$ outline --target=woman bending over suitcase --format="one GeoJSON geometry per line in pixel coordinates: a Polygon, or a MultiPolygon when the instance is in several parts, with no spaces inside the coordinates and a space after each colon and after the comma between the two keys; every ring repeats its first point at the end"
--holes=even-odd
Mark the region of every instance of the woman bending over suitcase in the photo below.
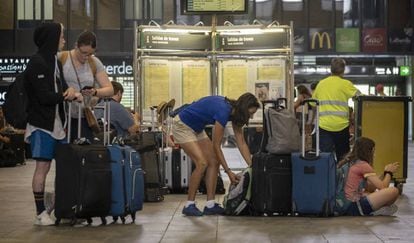
{"type": "Polygon", "coordinates": [[[256,97],[250,93],[245,93],[236,100],[229,99],[221,96],[208,96],[192,103],[179,111],[177,116],[174,119],[172,131],[175,143],[179,144],[195,163],[195,169],[190,177],[188,193],[188,200],[183,209],[182,213],[188,216],[196,216],[222,214],[224,210],[218,203],[215,203],[215,190],[220,163],[228,175],[232,183],[237,183],[238,179],[228,166],[221,149],[221,143],[227,122],[231,120],[237,144],[242,156],[249,166],[251,163],[251,155],[244,139],[242,127],[247,124],[249,120],[260,106],[256,97]],[[203,175],[206,170],[207,203],[202,213],[195,205],[195,196],[203,175]],[[214,125],[213,130],[212,139],[211,141],[204,130],[207,125],[214,125]]]}
{"type": "Polygon", "coordinates": [[[399,190],[395,187],[389,187],[390,182],[392,179],[393,175],[397,170],[399,166],[399,162],[391,163],[385,166],[384,173],[381,177],[376,174],[372,166],[374,158],[375,148],[375,141],[365,137],[361,137],[356,140],[353,148],[338,165],[339,168],[346,163],[351,163],[348,174],[344,190],[346,198],[352,202],[346,211],[346,215],[354,216],[361,215],[393,215],[398,209],[394,203],[397,199],[399,195],[399,190]]]}

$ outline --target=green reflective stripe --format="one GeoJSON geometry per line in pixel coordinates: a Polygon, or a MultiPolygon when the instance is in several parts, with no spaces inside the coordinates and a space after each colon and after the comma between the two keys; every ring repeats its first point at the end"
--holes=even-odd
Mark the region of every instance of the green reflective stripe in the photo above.
{"type": "Polygon", "coordinates": [[[338,111],[322,111],[324,112],[320,112],[319,115],[320,116],[325,116],[332,115],[344,117],[348,117],[348,112],[338,111]]]}
{"type": "Polygon", "coordinates": [[[322,100],[321,102],[320,100],[320,105],[330,105],[343,106],[348,108],[348,103],[343,101],[327,100],[322,100]]]}

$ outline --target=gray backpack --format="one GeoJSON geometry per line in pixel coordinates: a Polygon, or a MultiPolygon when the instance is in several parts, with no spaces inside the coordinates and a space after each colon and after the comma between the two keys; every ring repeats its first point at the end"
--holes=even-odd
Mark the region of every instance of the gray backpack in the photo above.
{"type": "Polygon", "coordinates": [[[268,141],[266,147],[267,152],[271,153],[280,154],[288,154],[292,152],[296,152],[300,150],[301,141],[298,123],[294,113],[288,109],[282,108],[278,108],[274,109],[270,108],[266,108],[265,115],[264,119],[266,119],[266,128],[268,132],[268,141]]]}

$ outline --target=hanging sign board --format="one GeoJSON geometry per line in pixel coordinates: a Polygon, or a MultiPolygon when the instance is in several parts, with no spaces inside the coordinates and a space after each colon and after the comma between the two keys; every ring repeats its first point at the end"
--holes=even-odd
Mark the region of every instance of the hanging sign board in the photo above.
{"type": "Polygon", "coordinates": [[[140,48],[145,49],[154,49],[187,50],[211,50],[211,38],[210,33],[206,32],[190,32],[192,31],[178,33],[174,33],[171,31],[143,31],[141,37],[140,48]]]}
{"type": "Polygon", "coordinates": [[[216,48],[221,51],[228,50],[235,50],[258,49],[281,49],[285,48],[289,45],[289,41],[287,33],[288,32],[281,28],[276,31],[267,31],[260,29],[250,29],[235,31],[218,31],[216,42],[216,48]]]}

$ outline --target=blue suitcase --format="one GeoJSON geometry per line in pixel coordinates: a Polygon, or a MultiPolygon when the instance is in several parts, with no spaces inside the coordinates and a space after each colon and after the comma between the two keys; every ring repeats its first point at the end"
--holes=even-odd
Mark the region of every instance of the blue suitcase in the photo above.
{"type": "Polygon", "coordinates": [[[315,102],[317,107],[316,118],[316,153],[305,153],[305,141],[304,130],[305,121],[302,122],[302,147],[301,152],[292,153],[292,203],[293,211],[301,215],[309,215],[330,216],[334,214],[336,183],[336,161],[334,153],[319,153],[319,112],[318,101],[309,99],[304,102],[315,102]]]}
{"type": "Polygon", "coordinates": [[[111,158],[112,182],[112,200],[110,214],[112,217],[113,215],[115,222],[119,216],[124,224],[125,222],[125,215],[131,214],[133,223],[135,220],[135,215],[137,211],[142,210],[144,197],[144,177],[139,154],[132,148],[128,146],[113,145],[109,145],[108,148],[111,158]]]}

